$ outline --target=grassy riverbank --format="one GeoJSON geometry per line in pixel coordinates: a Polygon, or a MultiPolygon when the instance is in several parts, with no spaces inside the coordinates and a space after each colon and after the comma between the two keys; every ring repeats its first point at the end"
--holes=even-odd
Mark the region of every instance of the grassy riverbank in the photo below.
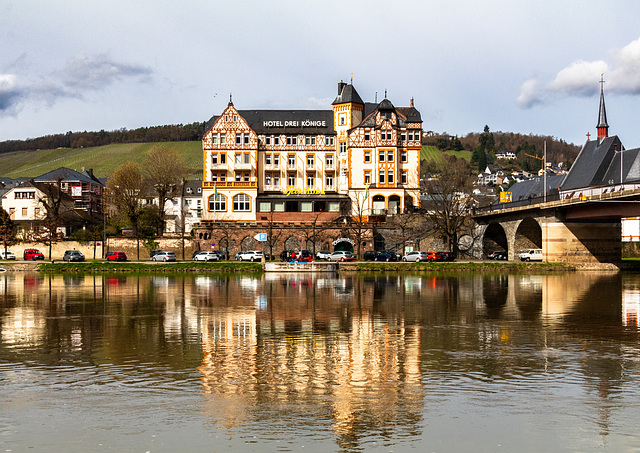
{"type": "Polygon", "coordinates": [[[341,270],[347,270],[373,272],[377,272],[381,271],[386,272],[392,271],[405,272],[409,271],[413,272],[418,271],[447,271],[470,272],[560,272],[575,271],[576,267],[572,265],[563,263],[540,263],[508,262],[482,262],[422,262],[412,263],[400,262],[396,263],[376,262],[367,262],[349,263],[346,266],[341,263],[341,270]]]}
{"type": "Polygon", "coordinates": [[[234,261],[215,263],[197,263],[188,261],[182,262],[166,263],[117,262],[91,261],[78,263],[69,263],[61,262],[40,264],[38,270],[44,272],[76,272],[80,273],[101,272],[172,273],[170,272],[179,273],[188,272],[201,273],[234,273],[238,272],[249,273],[262,272],[261,263],[239,262],[234,261]]]}

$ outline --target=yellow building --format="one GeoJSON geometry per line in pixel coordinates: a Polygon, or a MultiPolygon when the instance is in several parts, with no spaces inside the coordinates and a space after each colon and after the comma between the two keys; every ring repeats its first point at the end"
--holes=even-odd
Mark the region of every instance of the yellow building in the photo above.
{"type": "Polygon", "coordinates": [[[215,116],[207,123],[203,140],[203,221],[236,221],[240,222],[330,220],[342,214],[362,217],[388,215],[409,211],[419,204],[419,162],[422,128],[420,113],[413,106],[397,108],[386,98],[380,103],[364,103],[351,83],[339,82],[337,96],[329,110],[237,110],[231,101],[221,115],[215,116]]]}

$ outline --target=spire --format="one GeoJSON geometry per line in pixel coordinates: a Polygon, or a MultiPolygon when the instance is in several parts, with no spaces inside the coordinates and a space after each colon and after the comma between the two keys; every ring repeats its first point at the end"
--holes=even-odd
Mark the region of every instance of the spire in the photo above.
{"type": "Polygon", "coordinates": [[[232,95],[232,93],[230,93],[229,100],[229,104],[227,105],[232,106],[233,106],[232,95]]]}
{"type": "Polygon", "coordinates": [[[605,104],[603,87],[604,89],[604,72],[601,76],[600,85],[601,83],[601,91],[600,98],[599,113],[597,129],[597,137],[599,141],[609,136],[608,135],[608,130],[609,126],[607,122],[605,104]]]}

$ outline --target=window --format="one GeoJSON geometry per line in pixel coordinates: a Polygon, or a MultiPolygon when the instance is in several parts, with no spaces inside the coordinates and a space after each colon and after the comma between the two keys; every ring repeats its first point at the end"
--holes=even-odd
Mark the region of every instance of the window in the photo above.
{"type": "Polygon", "coordinates": [[[306,145],[316,145],[316,138],[315,136],[311,137],[312,136],[307,136],[305,140],[306,145]]]}
{"type": "Polygon", "coordinates": [[[280,174],[278,173],[274,173],[273,176],[273,183],[275,187],[279,187],[280,185],[280,174]]]}
{"type": "Polygon", "coordinates": [[[225,144],[226,142],[226,134],[221,134],[220,137],[220,144],[225,144]]]}
{"type": "Polygon", "coordinates": [[[314,187],[315,183],[315,178],[313,174],[311,173],[312,174],[307,174],[307,187],[312,188],[314,187]]]}
{"type": "Polygon", "coordinates": [[[34,216],[36,219],[40,217],[40,208],[35,207],[35,213],[34,211],[35,216],[34,216]]]}
{"type": "Polygon", "coordinates": [[[335,137],[326,137],[325,140],[325,145],[328,146],[333,146],[335,142],[334,141],[335,137]]]}
{"type": "Polygon", "coordinates": [[[226,122],[230,121],[229,120],[229,116],[227,115],[225,115],[224,120],[226,122]]]}
{"type": "Polygon", "coordinates": [[[332,188],[333,186],[333,175],[326,175],[326,179],[325,183],[327,188],[332,188]]]}
{"type": "Polygon", "coordinates": [[[236,153],[235,156],[235,164],[241,164],[242,162],[242,154],[240,153],[236,153]]]}
{"type": "MultiPolygon", "coordinates": [[[[213,171],[211,173],[211,181],[213,182],[217,182],[218,178],[218,173],[213,171]]],[[[189,194],[190,193],[190,189],[188,189],[189,194]]]]}
{"type": "Polygon", "coordinates": [[[389,162],[393,162],[394,160],[394,151],[388,151],[387,156],[387,161],[389,162]]]}
{"type": "Polygon", "coordinates": [[[401,173],[401,183],[404,185],[408,184],[407,183],[407,171],[405,170],[404,169],[401,173]]]}
{"type": "Polygon", "coordinates": [[[340,203],[336,201],[330,201],[328,204],[328,211],[331,212],[339,212],[340,208],[340,203]]]}
{"type": "Polygon", "coordinates": [[[401,135],[401,141],[403,142],[407,141],[406,140],[407,135],[406,132],[402,132],[401,135]]]}
{"type": "Polygon", "coordinates": [[[293,154],[289,154],[288,157],[288,166],[291,167],[295,167],[295,155],[293,154]]]}
{"type": "Polygon", "coordinates": [[[393,170],[389,170],[387,176],[387,180],[388,184],[393,184],[394,182],[394,172],[393,170]]]}
{"type": "Polygon", "coordinates": [[[379,162],[384,162],[385,160],[385,151],[379,151],[379,162]]]}
{"type": "Polygon", "coordinates": [[[276,166],[276,168],[279,164],[279,154],[274,154],[273,158],[274,166],[276,166]]]}
{"type": "Polygon", "coordinates": [[[346,154],[346,142],[340,142],[340,153],[344,154],[345,152],[346,154]]]}
{"type": "Polygon", "coordinates": [[[245,172],[243,176],[244,176],[244,179],[243,180],[248,182],[250,179],[250,174],[247,172],[245,172]]]}
{"type": "Polygon", "coordinates": [[[340,120],[340,124],[343,125],[345,124],[345,118],[343,115],[340,120]]]}
{"type": "MultiPolygon", "coordinates": [[[[223,172],[219,174],[220,181],[224,182],[225,180],[226,182],[226,174],[227,173],[223,172]]],[[[201,188],[199,188],[198,191],[198,193],[201,193],[201,188]]]]}
{"type": "Polygon", "coordinates": [[[287,136],[287,145],[297,145],[297,136],[287,136]]]}
{"type": "Polygon", "coordinates": [[[329,154],[327,155],[326,156],[326,167],[328,168],[332,168],[333,166],[333,154],[329,154]]]}
{"type": "Polygon", "coordinates": [[[221,153],[220,156],[220,164],[226,164],[226,153],[221,153]]]}
{"type": "Polygon", "coordinates": [[[269,202],[260,202],[259,205],[259,211],[262,212],[267,212],[271,211],[271,203],[269,202]]]}
{"type": "Polygon", "coordinates": [[[371,171],[368,170],[364,172],[364,184],[366,185],[370,185],[371,183],[371,171]]]}
{"type": "Polygon", "coordinates": [[[400,156],[401,163],[406,163],[408,162],[407,151],[401,151],[400,156]]]}
{"type": "Polygon", "coordinates": [[[250,164],[251,162],[250,156],[251,157],[249,153],[246,153],[242,156],[244,156],[244,163],[246,164],[250,164]]]}
{"type": "Polygon", "coordinates": [[[380,170],[379,173],[379,182],[380,184],[384,184],[385,182],[385,172],[384,170],[380,170]]]}
{"type": "Polygon", "coordinates": [[[217,134],[212,134],[212,144],[214,144],[214,145],[218,143],[218,138],[217,134]]]}
{"type": "Polygon", "coordinates": [[[265,154],[265,165],[271,165],[272,159],[272,155],[270,154],[265,154]]]}
{"type": "Polygon", "coordinates": [[[285,203],[282,201],[274,201],[273,204],[273,211],[276,212],[284,212],[285,210],[285,203]]]}
{"type": "Polygon", "coordinates": [[[364,154],[364,162],[367,163],[371,163],[371,152],[369,151],[365,151],[364,154]]]}
{"type": "Polygon", "coordinates": [[[241,143],[241,134],[236,134],[235,137],[235,141],[236,145],[240,145],[241,143]]]}
{"type": "Polygon", "coordinates": [[[293,187],[295,187],[296,183],[296,179],[295,174],[290,173],[287,175],[288,179],[288,186],[293,187]]]}
{"type": "Polygon", "coordinates": [[[273,142],[274,145],[279,145],[279,137],[275,136],[277,137],[274,137],[273,142]]]}
{"type": "Polygon", "coordinates": [[[367,142],[371,141],[370,140],[370,131],[366,130],[368,131],[365,131],[364,136],[364,140],[367,142]]]}
{"type": "Polygon", "coordinates": [[[271,186],[272,182],[271,174],[270,173],[266,173],[265,176],[265,185],[267,186],[271,186]]]}
{"type": "Polygon", "coordinates": [[[213,165],[217,165],[218,163],[218,154],[213,153],[211,157],[211,162],[213,165]]]}
{"type": "Polygon", "coordinates": [[[251,204],[249,195],[244,194],[239,194],[233,197],[233,211],[249,211],[251,210],[250,206],[251,204]]]}
{"type": "Polygon", "coordinates": [[[27,217],[28,213],[28,208],[24,207],[22,209],[22,215],[23,217],[27,217]]]}
{"type": "Polygon", "coordinates": [[[217,194],[217,198],[214,199],[215,195],[211,195],[209,198],[209,211],[226,211],[226,198],[225,196],[221,194],[217,194]]]}
{"type": "Polygon", "coordinates": [[[301,204],[301,212],[312,212],[313,210],[313,202],[309,201],[302,201],[301,204]]]}
{"type": "Polygon", "coordinates": [[[269,136],[265,137],[265,143],[266,145],[270,145],[271,143],[271,138],[272,137],[269,136]]]}
{"type": "Polygon", "coordinates": [[[312,154],[308,154],[307,157],[307,167],[309,168],[313,168],[314,166],[314,155],[312,154]]]}
{"type": "Polygon", "coordinates": [[[244,134],[243,139],[244,137],[244,144],[247,145],[249,144],[250,135],[248,134],[244,134]]]}
{"type": "Polygon", "coordinates": [[[237,122],[237,115],[233,115],[233,122],[237,122]]]}
{"type": "Polygon", "coordinates": [[[235,176],[235,181],[241,181],[241,173],[236,173],[235,176]]]}

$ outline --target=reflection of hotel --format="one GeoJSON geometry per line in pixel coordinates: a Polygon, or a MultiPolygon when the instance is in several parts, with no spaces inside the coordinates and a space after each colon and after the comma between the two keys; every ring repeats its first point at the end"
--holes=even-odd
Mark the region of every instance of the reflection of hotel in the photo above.
{"type": "Polygon", "coordinates": [[[422,122],[420,114],[413,106],[397,108],[386,98],[378,104],[364,102],[351,84],[341,82],[331,110],[237,110],[231,101],[220,116],[215,116],[207,123],[203,143],[203,221],[303,221],[317,218],[322,221],[337,217],[341,211],[359,216],[394,214],[411,209],[419,204],[419,162],[422,122]]]}

